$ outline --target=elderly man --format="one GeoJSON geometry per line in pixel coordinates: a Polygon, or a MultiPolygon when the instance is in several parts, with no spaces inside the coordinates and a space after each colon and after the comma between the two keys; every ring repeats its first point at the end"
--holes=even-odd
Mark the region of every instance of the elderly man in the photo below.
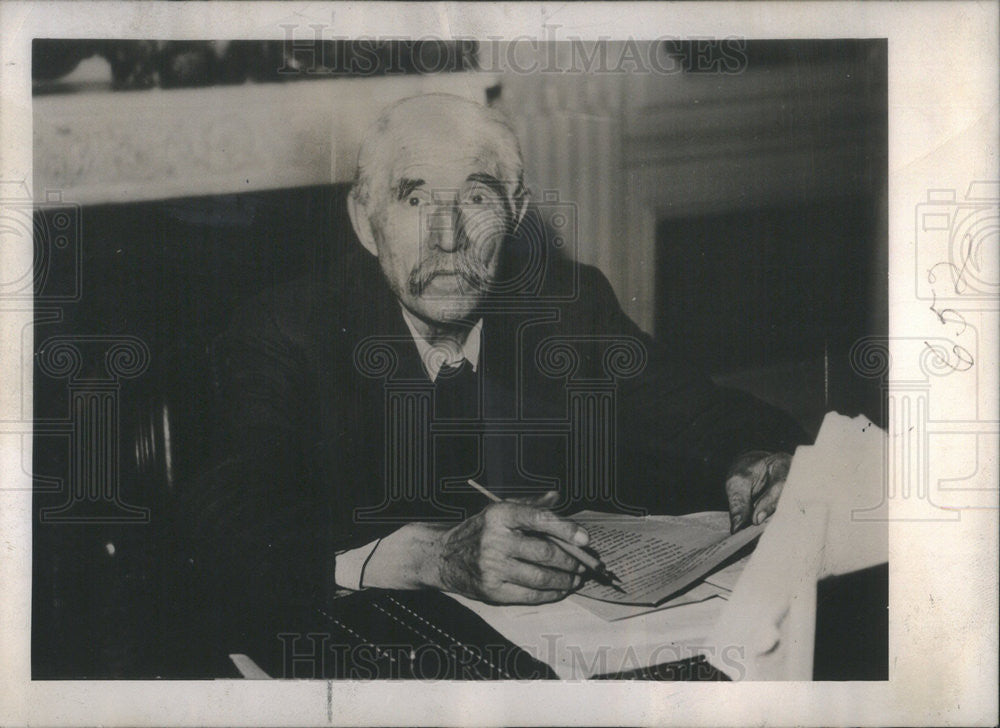
{"type": "Polygon", "coordinates": [[[226,551],[226,567],[254,575],[234,582],[278,599],[324,600],[333,588],[437,589],[496,603],[535,603],[561,599],[586,579],[585,567],[547,539],[549,535],[585,546],[589,535],[565,515],[582,506],[631,511],[640,508],[669,512],[729,507],[733,530],[773,513],[788,466],[788,452],[804,437],[783,415],[748,397],[718,389],[667,348],[650,340],[623,314],[606,280],[594,269],[562,260],[523,230],[528,201],[522,182],[522,162],[516,137],[498,111],[453,96],[431,95],[402,100],[383,113],[364,140],[347,210],[360,245],[332,271],[265,293],[242,309],[226,338],[229,387],[227,455],[195,490],[193,500],[200,532],[226,551]],[[568,398],[569,381],[600,384],[613,400],[610,419],[571,419],[568,398]],[[608,374],[608,350],[623,342],[636,360],[631,370],[608,374]],[[463,483],[476,477],[505,500],[492,504],[463,483]],[[571,347],[556,356],[574,357],[572,372],[544,354],[556,343],[571,347]],[[599,437],[572,429],[594,421],[611,423],[599,437]],[[538,260],[545,262],[540,275],[526,274],[538,260]],[[402,387],[414,396],[391,399],[402,387]]]}

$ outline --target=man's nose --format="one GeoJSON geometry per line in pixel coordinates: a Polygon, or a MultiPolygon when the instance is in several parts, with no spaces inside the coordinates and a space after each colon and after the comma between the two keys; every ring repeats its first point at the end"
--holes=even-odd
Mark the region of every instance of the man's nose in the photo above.
{"type": "Polygon", "coordinates": [[[435,207],[428,216],[429,240],[430,245],[444,252],[455,252],[462,246],[464,238],[461,227],[461,215],[457,205],[443,204],[435,207]]]}

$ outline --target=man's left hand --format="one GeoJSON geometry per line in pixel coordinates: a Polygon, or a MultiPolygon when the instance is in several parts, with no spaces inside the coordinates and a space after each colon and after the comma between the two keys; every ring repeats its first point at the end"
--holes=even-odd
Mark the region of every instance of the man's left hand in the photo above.
{"type": "Polygon", "coordinates": [[[761,523],[774,512],[790,468],[792,457],[786,453],[772,453],[761,451],[751,451],[739,457],[729,470],[725,486],[730,512],[731,529],[733,533],[748,525],[761,523]]]}

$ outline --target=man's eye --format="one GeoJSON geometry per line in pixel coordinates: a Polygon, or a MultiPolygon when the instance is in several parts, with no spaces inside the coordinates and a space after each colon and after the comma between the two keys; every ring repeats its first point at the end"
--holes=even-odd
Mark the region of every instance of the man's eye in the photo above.
{"type": "Polygon", "coordinates": [[[485,202],[485,198],[483,194],[476,193],[471,196],[470,201],[474,204],[482,204],[485,202]]]}
{"type": "Polygon", "coordinates": [[[416,196],[410,196],[407,201],[410,206],[413,207],[419,206],[421,203],[421,199],[416,196]]]}

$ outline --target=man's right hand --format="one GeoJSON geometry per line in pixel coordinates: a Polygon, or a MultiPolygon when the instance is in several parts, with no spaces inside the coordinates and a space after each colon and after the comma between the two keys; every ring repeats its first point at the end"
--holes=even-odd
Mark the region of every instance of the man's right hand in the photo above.
{"type": "Polygon", "coordinates": [[[588,534],[580,526],[559,518],[544,507],[552,502],[546,497],[531,504],[508,502],[492,504],[479,513],[441,534],[438,557],[439,588],[483,601],[502,604],[516,603],[533,604],[559,600],[580,586],[585,567],[546,537],[551,536],[582,546],[588,542],[588,534]]]}

